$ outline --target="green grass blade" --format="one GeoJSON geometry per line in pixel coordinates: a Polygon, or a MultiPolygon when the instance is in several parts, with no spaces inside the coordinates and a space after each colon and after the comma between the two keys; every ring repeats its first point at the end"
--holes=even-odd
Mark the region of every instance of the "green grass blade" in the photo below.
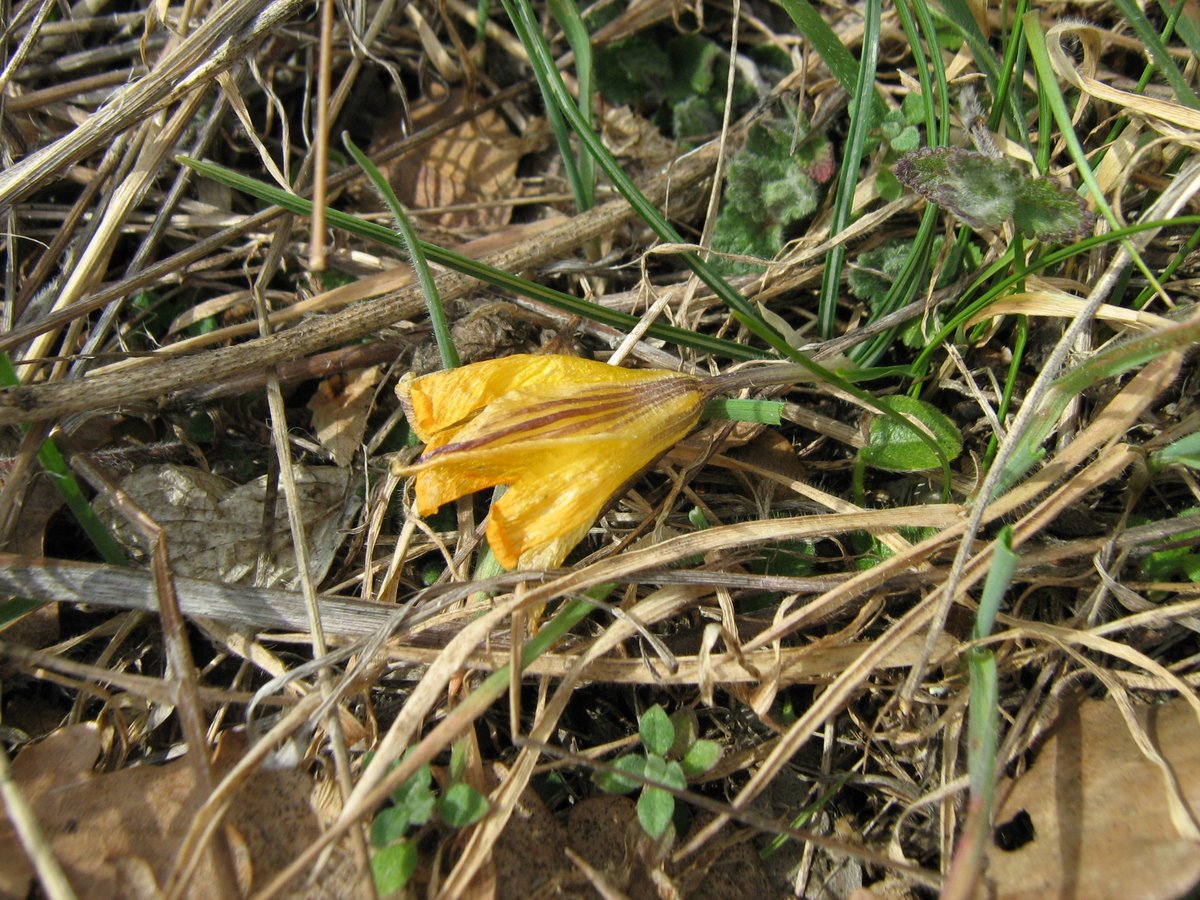
{"type": "MultiPolygon", "coordinates": [[[[640,321],[637,317],[604,307],[508,273],[476,260],[426,242],[419,242],[428,259],[497,288],[528,297],[574,315],[627,332],[640,321]]],[[[178,156],[178,161],[206,177],[267,203],[306,217],[311,216],[312,203],[307,199],[214,163],[178,156]]],[[[719,357],[738,360],[762,359],[768,355],[766,351],[735,342],[664,324],[653,323],[647,331],[648,336],[719,357]]],[[[394,229],[330,208],[325,211],[330,225],[365,239],[403,251],[405,245],[394,229]]]]}
{"type": "MultiPolygon", "coordinates": [[[[798,30],[807,39],[841,85],[853,97],[857,92],[859,64],[826,22],[822,14],[815,9],[808,0],[775,0],[787,13],[798,30]]],[[[873,93],[872,111],[881,118],[885,111],[885,106],[877,91],[873,93]]]]}
{"type": "MultiPolygon", "coordinates": [[[[574,62],[579,94],[577,108],[590,129],[593,124],[594,71],[590,37],[574,0],[549,0],[549,8],[559,26],[563,31],[574,55],[574,62]]],[[[593,207],[595,202],[595,162],[590,153],[582,152],[575,164],[579,181],[578,188],[572,181],[572,188],[578,208],[582,211],[593,207]]],[[[548,110],[553,105],[547,104],[548,110]]]]}
{"type": "Polygon", "coordinates": [[[366,174],[391,211],[396,221],[400,235],[425,298],[443,369],[451,369],[460,366],[460,360],[453,341],[448,320],[423,250],[423,246],[401,204],[387,181],[377,168],[346,134],[343,138],[343,143],[347,150],[366,174]]]}
{"type": "MultiPolygon", "coordinates": [[[[998,88],[1001,82],[1001,71],[994,52],[980,29],[965,0],[942,0],[941,6],[947,21],[958,31],[970,49],[976,64],[985,76],[989,89],[994,97],[998,95],[998,88]]],[[[1009,124],[1020,137],[1023,144],[1028,148],[1029,142],[1028,131],[1016,96],[1010,93],[1008,97],[1008,104],[1002,108],[1007,116],[1009,124]]]]}
{"type": "MultiPolygon", "coordinates": [[[[862,55],[853,96],[851,122],[844,149],[832,212],[829,237],[834,238],[849,225],[853,209],[853,201],[864,149],[871,123],[871,107],[878,56],[882,0],[866,0],[862,55]]],[[[818,303],[818,323],[821,336],[827,339],[833,335],[841,286],[841,277],[847,251],[844,243],[839,243],[827,253],[818,303]]]]}
{"type": "MultiPolygon", "coordinates": [[[[628,177],[581,116],[555,67],[539,28],[535,15],[527,0],[504,0],[504,6],[530,58],[531,65],[540,70],[550,88],[550,102],[555,102],[579,138],[614,185],[639,216],[665,243],[686,243],[676,230],[644,196],[628,177]]],[[[752,306],[702,259],[696,253],[682,253],[679,257],[730,309],[741,324],[779,353],[803,365],[807,361],[786,340],[767,324],[752,306]]],[[[829,374],[820,366],[821,375],[829,374]]]]}
{"type": "MultiPolygon", "coordinates": [[[[1111,209],[1095,176],[1086,154],[1073,127],[1071,116],[1058,85],[1049,57],[1044,35],[1036,12],[1029,12],[1022,18],[1039,88],[1039,95],[1044,97],[1048,103],[1081,178],[1088,189],[1100,212],[1114,231],[1121,226],[1111,209]]],[[[1162,287],[1137,250],[1128,239],[1122,239],[1122,246],[1130,256],[1135,264],[1156,291],[1162,292],[1162,287]]]]}
{"type": "Polygon", "coordinates": [[[1193,109],[1200,109],[1200,99],[1178,68],[1162,40],[1140,7],[1129,0],[1114,0],[1115,4],[1146,48],[1156,68],[1171,88],[1178,102],[1193,109]]]}
{"type": "MultiPolygon", "coordinates": [[[[663,241],[682,244],[682,238],[654,206],[648,202],[593,132],[586,127],[554,65],[528,0],[503,0],[504,5],[530,58],[531,64],[545,68],[554,99],[580,138],[617,189],[642,219],[663,241]]],[[[682,253],[679,258],[727,305],[736,320],[778,352],[817,377],[837,386],[892,420],[907,426],[907,422],[891,408],[789,345],[730,284],[695,253],[682,253]]],[[[918,436],[941,459],[944,489],[947,497],[951,481],[950,462],[935,441],[921,431],[918,436]]]]}

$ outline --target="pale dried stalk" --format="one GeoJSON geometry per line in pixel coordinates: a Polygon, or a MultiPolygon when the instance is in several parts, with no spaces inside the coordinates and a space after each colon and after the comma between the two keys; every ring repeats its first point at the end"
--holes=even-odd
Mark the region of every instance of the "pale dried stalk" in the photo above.
{"type": "MultiPolygon", "coordinates": [[[[416,284],[391,295],[368,300],[332,316],[311,320],[281,333],[187,358],[155,360],[138,368],[136,381],[125,371],[75,382],[7,388],[0,392],[0,425],[60,417],[72,413],[104,409],[157,397],[168,392],[241,375],[319,351],[331,345],[357,340],[409,316],[424,303],[416,284]]],[[[503,271],[518,272],[547,263],[583,243],[612,230],[634,214],[624,199],[617,199],[582,214],[524,244],[490,256],[483,261],[503,271]]],[[[652,203],[662,204],[669,188],[676,192],[694,185],[710,172],[716,148],[709,146],[687,156],[651,181],[643,190],[652,203]]],[[[435,280],[444,302],[462,297],[475,288],[475,280],[456,273],[445,273],[435,280]]]]}

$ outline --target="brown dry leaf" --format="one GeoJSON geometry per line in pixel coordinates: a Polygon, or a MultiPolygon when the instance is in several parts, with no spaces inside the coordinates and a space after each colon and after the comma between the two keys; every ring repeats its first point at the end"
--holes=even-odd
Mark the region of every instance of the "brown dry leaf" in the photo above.
{"type": "Polygon", "coordinates": [[[313,414],[313,427],[321,444],[329,450],[337,466],[346,467],[352,462],[362,442],[366,429],[375,387],[381,377],[381,366],[371,367],[338,374],[321,381],[316,392],[307,405],[313,414]]]}
{"type": "MultiPolygon", "coordinates": [[[[249,582],[254,577],[262,530],[266,476],[241,486],[197,468],[169,464],[144,466],[122,480],[119,486],[165,530],[176,575],[236,582],[249,582]]],[[[350,487],[352,474],[347,468],[293,466],[309,543],[312,577],[319,582],[328,570],[340,542],[338,536],[355,512],[359,501],[350,487]]],[[[295,587],[299,580],[282,487],[276,499],[274,532],[262,585],[295,587]]],[[[145,552],[144,540],[101,495],[94,504],[96,511],[125,545],[136,552],[145,552]]]]}
{"type": "MultiPolygon", "coordinates": [[[[13,779],[31,806],[43,834],[79,897],[151,895],[164,885],[174,863],[177,850],[205,798],[197,788],[193,767],[185,758],[159,766],[137,766],[101,775],[91,771],[101,747],[94,724],[67,727],[24,749],[12,764],[13,779]]],[[[239,882],[245,887],[265,883],[319,834],[318,820],[310,804],[312,781],[305,773],[295,770],[263,770],[250,779],[235,799],[226,821],[239,882]]],[[[23,897],[28,894],[33,872],[6,821],[0,824],[0,897],[23,897]]],[[[207,859],[202,862],[192,884],[200,886],[215,884],[207,859]]],[[[189,896],[202,896],[209,892],[199,886],[189,896]]],[[[337,889],[330,885],[323,893],[334,895],[337,889]]],[[[341,878],[346,879],[345,868],[338,866],[341,878]]]]}
{"type": "MultiPolygon", "coordinates": [[[[1200,844],[1181,837],[1171,822],[1163,774],[1139,750],[1114,702],[1088,700],[1078,706],[1067,707],[1029,770],[1016,781],[996,812],[997,838],[1009,846],[1025,838],[1026,842],[1011,850],[990,846],[986,875],[997,897],[1025,898],[1178,897],[1200,883],[1200,844]]],[[[1200,814],[1200,725],[1190,704],[1179,699],[1160,706],[1135,708],[1147,735],[1171,767],[1194,819],[1200,814]]]]}
{"type": "Polygon", "coordinates": [[[674,143],[665,137],[656,125],[633,111],[627,106],[607,107],[603,112],[601,137],[606,147],[616,156],[628,158],[649,168],[658,166],[673,158],[676,153],[674,143]]]}
{"type": "MultiPolygon", "coordinates": [[[[484,110],[467,122],[444,131],[429,143],[416,165],[409,161],[387,174],[402,201],[416,209],[426,209],[465,204],[484,204],[479,209],[455,211],[424,217],[425,221],[443,228],[464,231],[481,231],[506,225],[512,217],[512,206],[495,202],[520,195],[520,186],[516,176],[518,163],[523,156],[545,145],[546,134],[540,120],[531,120],[531,127],[524,136],[514,136],[505,121],[493,110],[484,110]]],[[[436,128],[438,120],[452,116],[480,101],[478,97],[466,95],[462,89],[454,89],[443,102],[425,102],[413,108],[413,129],[436,128]]]]}

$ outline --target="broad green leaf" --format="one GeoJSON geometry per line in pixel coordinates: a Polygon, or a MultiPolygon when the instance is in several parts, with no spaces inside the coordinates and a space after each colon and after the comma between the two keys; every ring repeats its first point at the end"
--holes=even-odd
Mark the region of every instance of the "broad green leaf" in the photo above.
{"type": "Polygon", "coordinates": [[[694,710],[689,707],[685,707],[670,715],[670,719],[674,729],[674,735],[672,744],[669,750],[665,755],[672,759],[681,760],[697,739],[699,734],[699,725],[697,716],[694,710]]]}
{"type": "MultiPolygon", "coordinates": [[[[643,789],[637,804],[638,818],[647,834],[656,840],[661,839],[670,825],[674,811],[675,797],[663,788],[648,786],[643,789]]],[[[655,756],[651,756],[646,759],[644,775],[648,779],[679,789],[686,787],[686,779],[678,763],[655,756]]]]}
{"type": "Polygon", "coordinates": [[[371,823],[370,832],[370,838],[373,845],[378,848],[383,848],[404,837],[412,823],[408,810],[399,806],[388,806],[378,812],[371,823]]]}
{"type": "Polygon", "coordinates": [[[926,147],[906,155],[898,161],[894,170],[897,177],[910,188],[928,200],[952,212],[973,228],[995,229],[1012,217],[1021,173],[1015,164],[958,148],[926,147]]]}
{"type": "Polygon", "coordinates": [[[1151,468],[1160,468],[1174,464],[1180,464],[1193,468],[1200,468],[1200,431],[1176,440],[1166,447],[1151,454],[1150,459],[1151,468]]]}
{"type": "Polygon", "coordinates": [[[417,868],[418,860],[417,846],[411,842],[403,842],[388,846],[375,852],[371,860],[371,867],[376,889],[380,896],[386,896],[402,889],[417,868]]]}
{"type": "Polygon", "coordinates": [[[487,798],[472,786],[463,782],[459,782],[451,785],[437,801],[437,810],[443,821],[452,827],[461,828],[476,822],[487,813],[489,806],[487,798]]]}
{"type": "Polygon", "coordinates": [[[434,808],[435,798],[431,788],[432,774],[430,767],[425,764],[392,793],[392,801],[395,806],[406,810],[411,824],[422,825],[427,822],[434,808]]]}
{"type": "MultiPolygon", "coordinates": [[[[860,449],[859,454],[864,463],[878,469],[894,472],[916,472],[937,468],[941,462],[918,434],[916,425],[898,422],[888,417],[880,416],[872,420],[867,445],[860,449]]],[[[902,395],[880,399],[893,410],[919,422],[932,437],[949,460],[955,459],[962,450],[962,436],[952,421],[931,404],[902,395]]]]}
{"type": "Polygon", "coordinates": [[[1025,234],[1043,240],[1055,242],[1066,242],[1091,231],[1095,217],[1076,193],[1064,188],[1047,178],[1025,178],[1019,183],[1013,216],[1015,225],[1025,234]]]}
{"type": "MultiPolygon", "coordinates": [[[[594,782],[604,791],[608,793],[624,794],[629,793],[641,787],[642,783],[636,779],[625,777],[615,772],[597,771],[593,777],[594,782]]],[[[646,758],[636,754],[631,754],[614,760],[613,767],[621,771],[633,773],[640,776],[644,774],[646,763],[646,758]]]]}
{"type": "Polygon", "coordinates": [[[655,840],[661,839],[671,824],[674,812],[675,798],[668,792],[656,787],[646,787],[637,800],[637,812],[639,821],[644,831],[655,840]]]}
{"type": "Polygon", "coordinates": [[[643,745],[649,754],[665,757],[670,750],[674,741],[674,727],[670,718],[660,705],[655,704],[642,715],[639,721],[639,732],[643,745]]]}
{"type": "Polygon", "coordinates": [[[680,761],[681,768],[686,776],[695,777],[705,774],[713,768],[720,759],[722,752],[721,745],[714,741],[706,739],[701,739],[694,742],[680,761]]]}
{"type": "Polygon", "coordinates": [[[948,210],[975,229],[996,229],[1010,219],[1024,234],[1043,240],[1061,242],[1087,233],[1092,227],[1095,218],[1078,195],[1049,179],[1026,175],[1015,162],[959,148],[927,147],[906,154],[895,166],[895,175],[910,188],[931,202],[948,210]]]}

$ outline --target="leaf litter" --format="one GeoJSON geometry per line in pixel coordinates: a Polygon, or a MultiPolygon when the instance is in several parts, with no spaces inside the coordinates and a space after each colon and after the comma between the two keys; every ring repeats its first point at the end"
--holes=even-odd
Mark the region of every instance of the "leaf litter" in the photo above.
{"type": "MultiPolygon", "coordinates": [[[[177,152],[305,190],[319,24],[290,1],[262,7],[239,0],[183,26],[169,7],[97,17],[79,9],[49,26],[31,4],[18,10],[6,48],[1,206],[8,234],[4,341],[23,386],[4,389],[0,418],[36,429],[4,434],[0,510],[11,534],[35,521],[39,541],[5,546],[14,603],[63,600],[59,627],[5,643],[5,712],[9,747],[33,738],[13,763],[16,783],[77,890],[117,883],[168,889],[181,845],[136,831],[134,819],[182,819],[200,809],[206,794],[178,753],[183,708],[172,686],[193,678],[207,697],[198,724],[226,740],[243,714],[306,747],[286,777],[292,832],[271,831],[281,814],[251,805],[256,772],[218,830],[241,886],[279,889],[335,841],[347,885],[367,870],[353,839],[382,803],[374,777],[450,754],[451,738],[471,729],[486,761],[505,764],[487,819],[458,833],[430,825],[414,832],[423,863],[412,888],[476,886],[481,894],[716,893],[722,884],[766,894],[928,896],[943,882],[966,818],[963,655],[991,531],[963,536],[968,502],[1012,523],[1021,560],[997,634],[1001,766],[1007,775],[980,875],[995,892],[1093,896],[1126,884],[1166,897],[1195,886],[1187,816],[1195,817],[1194,715],[1171,697],[1196,693],[1189,526],[1176,516],[1197,504],[1191,454],[1166,452],[1194,433],[1194,395],[1178,341],[1136,375],[1055,384],[1047,447],[1022,448],[1031,475],[987,504],[973,494],[1067,322],[1089,324],[1070,344],[1073,362],[1119,345],[1133,325],[1170,341],[1195,300],[1195,224],[1178,217],[1195,195],[1193,69],[1169,70],[1197,48],[1194,17],[1185,8],[1144,94],[1135,92],[1147,46],[1136,11],[1089,10],[1095,25],[1043,19],[1045,51],[1010,83],[1065,90],[1066,125],[1024,91],[1016,119],[1000,99],[995,153],[964,149],[979,124],[952,114],[945,148],[926,130],[920,74],[897,9],[883,12],[879,134],[869,135],[850,235],[828,234],[832,199],[790,175],[791,153],[819,152],[823,184],[848,134],[846,90],[864,39],[861,9],[823,4],[814,13],[848,44],[848,58],[787,18],[805,3],[762,8],[742,20],[734,62],[729,16],[709,8],[700,22],[634,6],[591,32],[635,37],[603,58],[630,95],[599,99],[605,137],[638,176],[673,161],[657,195],[698,242],[718,216],[767,241],[732,248],[776,263],[736,283],[789,343],[844,364],[859,343],[903,328],[905,348],[885,341],[872,391],[919,412],[953,458],[953,502],[936,505],[937,463],[886,447],[855,485],[861,447],[912,442],[825,384],[781,390],[783,419],[750,462],[730,457],[744,441],[711,424],[628,487],[559,570],[512,587],[477,552],[488,504],[481,498],[420,519],[388,463],[414,458],[390,390],[397,373],[424,371],[435,357],[423,303],[394,270],[396,251],[335,230],[324,275],[305,270],[308,229],[178,168],[177,152]],[[102,490],[94,501],[141,569],[110,581],[64,513],[45,517],[29,481],[42,420],[78,430],[80,417],[112,419],[93,460],[134,459],[109,473],[166,531],[171,569],[163,572],[102,490]],[[613,759],[653,704],[696,710],[701,735],[724,749],[712,779],[688,784],[673,846],[650,843],[629,803],[591,794],[587,758],[613,759]],[[298,488],[311,565],[300,574],[284,502],[264,510],[271,448],[261,372],[365,337],[395,348],[397,364],[287,382],[284,431],[298,460],[277,476],[298,488]],[[811,121],[819,143],[805,148],[777,130],[774,202],[704,207],[687,166],[716,164],[711,145],[687,155],[670,133],[701,142],[716,133],[727,98],[736,106],[725,164],[769,122],[811,121]],[[316,665],[292,633],[244,634],[205,620],[205,593],[187,576],[217,583],[228,608],[252,580],[275,587],[252,596],[302,622],[306,592],[369,605],[381,630],[331,629],[331,657],[316,665]],[[606,605],[533,665],[506,707],[472,694],[522,649],[526,611],[583,595],[606,605]],[[108,618],[122,591],[167,600],[175,574],[201,676],[168,662],[152,619],[108,618]],[[1127,235],[1139,263],[1113,282],[1102,276],[1118,242],[1069,245],[1093,232],[1145,221],[1169,189],[1179,197],[1166,227],[1127,235]],[[812,328],[830,238],[846,246],[850,281],[828,342],[812,328]],[[202,468],[136,462],[146,431],[193,445],[202,468]],[[1127,695],[1136,717],[1062,698],[1079,683],[1094,694],[1127,695]],[[47,779],[74,795],[83,827],[66,828],[47,803],[47,779]],[[95,726],[86,738],[44,694],[53,682],[95,726]],[[788,866],[756,866],[770,836],[792,827],[788,866]],[[528,736],[585,756],[566,765],[521,743],[528,736]],[[1095,172],[1102,196],[1080,193],[1084,163],[1110,148],[1095,172]],[[922,652],[942,594],[949,595],[944,631],[922,652]],[[94,773],[89,748],[98,730],[114,751],[94,773]],[[305,806],[312,791],[343,798],[322,816],[305,806]],[[1035,836],[1006,850],[1019,811],[1035,836]],[[1160,760],[1125,735],[1140,721],[1160,760]],[[1021,234],[1028,255],[1007,259],[1009,234],[1021,234]],[[1069,125],[1084,144],[1078,159],[1062,139],[1069,125]],[[1076,835],[1074,862],[1062,859],[1063,835],[1076,835]],[[687,77],[652,85],[663,65],[687,77]]],[[[498,10],[480,30],[473,11],[453,1],[354,26],[334,15],[335,126],[365,137],[432,240],[504,249],[513,266],[579,297],[755,347],[734,318],[666,253],[646,254],[643,269],[611,265],[650,249],[627,215],[576,216],[560,158],[547,149],[542,102],[517,80],[529,71],[498,10]],[[570,230],[603,220],[584,240],[570,230]]],[[[543,351],[605,356],[622,335],[536,299],[460,283],[440,271],[456,333],[475,359],[543,351]]],[[[970,21],[951,3],[934,23],[952,83],[995,84],[1011,23],[970,21]]],[[[628,365],[714,372],[734,366],[655,339],[635,343],[628,365]]],[[[335,157],[332,206],[372,216],[379,206],[335,157]]],[[[4,876],[20,895],[32,876],[13,849],[4,876]]]]}

